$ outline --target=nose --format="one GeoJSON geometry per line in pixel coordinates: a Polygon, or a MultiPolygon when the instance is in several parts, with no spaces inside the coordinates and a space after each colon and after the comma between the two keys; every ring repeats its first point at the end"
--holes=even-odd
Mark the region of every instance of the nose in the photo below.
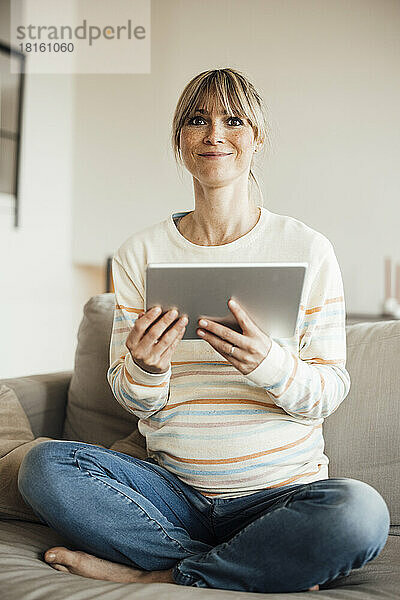
{"type": "Polygon", "coordinates": [[[224,142],[224,136],[223,125],[217,122],[212,122],[212,120],[206,129],[206,133],[203,141],[207,144],[216,144],[224,142]]]}

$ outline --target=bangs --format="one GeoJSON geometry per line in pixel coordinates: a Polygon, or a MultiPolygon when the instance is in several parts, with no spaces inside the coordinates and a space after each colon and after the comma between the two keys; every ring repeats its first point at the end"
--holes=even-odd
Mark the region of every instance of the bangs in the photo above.
{"type": "Polygon", "coordinates": [[[251,125],[254,125],[254,117],[252,109],[248,101],[241,82],[229,74],[218,71],[210,74],[200,82],[187,106],[186,114],[182,115],[183,119],[192,118],[198,109],[202,109],[211,112],[214,110],[231,116],[236,115],[247,119],[251,125]]]}

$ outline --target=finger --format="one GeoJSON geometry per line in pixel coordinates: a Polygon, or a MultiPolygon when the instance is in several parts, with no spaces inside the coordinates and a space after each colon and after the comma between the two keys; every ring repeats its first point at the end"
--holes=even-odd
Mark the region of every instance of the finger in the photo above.
{"type": "MultiPolygon", "coordinates": [[[[240,363],[247,355],[247,353],[239,347],[235,345],[220,338],[209,331],[205,331],[203,336],[199,336],[203,339],[209,343],[219,352],[224,354],[227,359],[231,362],[231,359],[240,363]],[[232,345],[235,346],[234,351],[234,356],[230,354],[231,348],[232,350],[232,345]]],[[[199,328],[197,332],[201,331],[199,328]]]]}
{"type": "MultiPolygon", "coordinates": [[[[238,370],[242,373],[243,362],[239,360],[233,356],[224,352],[219,351],[220,354],[238,370]]],[[[235,350],[235,355],[236,353],[236,348],[235,350]]]]}
{"type": "Polygon", "coordinates": [[[186,314],[185,316],[180,317],[176,323],[167,331],[162,335],[152,349],[158,352],[160,357],[166,352],[167,352],[171,344],[178,338],[183,335],[185,330],[186,326],[188,320],[186,314]]]}
{"type": "MultiPolygon", "coordinates": [[[[220,350],[211,342],[207,340],[214,349],[219,352],[219,354],[235,367],[238,371],[242,372],[243,364],[243,362],[230,354],[220,350]]],[[[235,356],[237,352],[237,351],[235,347],[235,356]]]]}
{"type": "Polygon", "coordinates": [[[199,321],[199,327],[204,330],[209,332],[230,343],[230,347],[234,345],[244,349],[248,350],[249,346],[249,343],[245,336],[235,331],[230,328],[210,320],[201,318],[199,321]]]}
{"type": "Polygon", "coordinates": [[[158,318],[161,313],[161,307],[153,307],[146,312],[141,314],[140,317],[136,318],[132,328],[127,339],[127,347],[131,346],[134,347],[138,344],[144,335],[147,329],[156,318],[158,318]]]}
{"type": "Polygon", "coordinates": [[[245,310],[239,303],[237,300],[230,299],[228,302],[228,306],[234,316],[239,324],[243,332],[249,334],[253,334],[257,332],[258,328],[254,322],[245,310]]]}
{"type": "Polygon", "coordinates": [[[171,344],[161,355],[162,359],[166,358],[169,360],[174,350],[181,340],[184,334],[186,327],[187,326],[182,326],[178,331],[174,341],[171,344]]]}
{"type": "MultiPolygon", "coordinates": [[[[144,349],[148,351],[156,342],[158,343],[164,332],[178,317],[178,311],[175,309],[167,312],[154,324],[150,326],[144,337],[141,339],[141,343],[144,349]]],[[[162,349],[163,345],[159,348],[162,349]]]]}
{"type": "Polygon", "coordinates": [[[145,312],[140,313],[136,320],[135,319],[134,326],[140,330],[139,326],[140,324],[141,330],[145,330],[161,315],[162,311],[161,306],[155,306],[145,312]]]}

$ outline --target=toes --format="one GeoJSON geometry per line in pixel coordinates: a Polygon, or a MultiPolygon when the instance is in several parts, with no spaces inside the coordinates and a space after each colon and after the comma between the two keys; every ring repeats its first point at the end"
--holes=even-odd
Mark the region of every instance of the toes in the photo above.
{"type": "Polygon", "coordinates": [[[73,558],[73,552],[64,547],[52,547],[45,552],[44,557],[45,562],[54,563],[72,564],[73,558]]]}
{"type": "Polygon", "coordinates": [[[69,569],[63,565],[55,563],[52,563],[50,566],[59,571],[70,573],[69,569]]]}

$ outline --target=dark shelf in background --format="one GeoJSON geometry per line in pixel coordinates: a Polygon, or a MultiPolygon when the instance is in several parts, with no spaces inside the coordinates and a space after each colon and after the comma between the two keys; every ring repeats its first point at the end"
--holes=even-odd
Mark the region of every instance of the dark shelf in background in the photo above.
{"type": "Polygon", "coordinates": [[[346,325],[353,324],[359,322],[375,322],[382,321],[397,320],[392,316],[388,315],[376,314],[367,314],[347,313],[346,316],[346,325]]]}

